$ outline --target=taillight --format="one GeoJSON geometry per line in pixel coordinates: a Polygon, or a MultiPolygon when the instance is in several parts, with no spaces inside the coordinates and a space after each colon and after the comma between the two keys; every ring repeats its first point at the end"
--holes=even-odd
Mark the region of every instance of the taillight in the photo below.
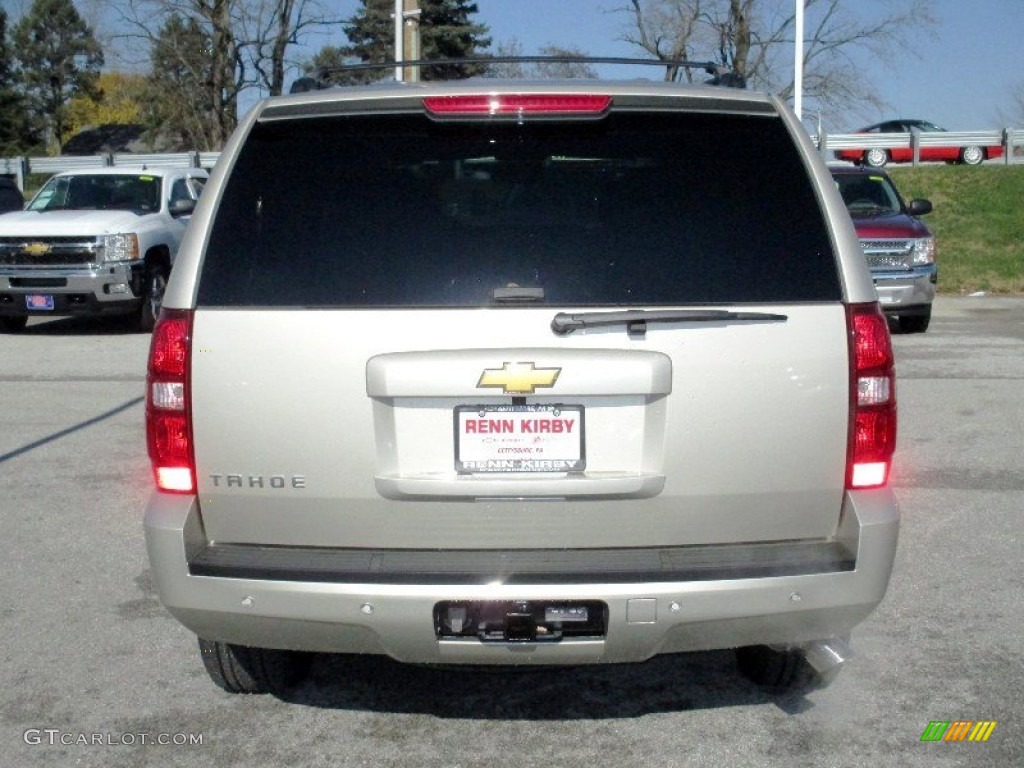
{"type": "Polygon", "coordinates": [[[846,488],[851,489],[882,487],[887,482],[895,447],[897,422],[896,409],[894,359],[886,318],[877,303],[851,305],[847,307],[847,325],[850,337],[850,385],[851,409],[846,488]]]}
{"type": "Polygon", "coordinates": [[[146,414],[147,444],[156,483],[159,490],[192,494],[195,490],[195,478],[188,388],[189,384],[192,313],[188,311],[164,309],[153,331],[148,362],[146,414]]]}
{"type": "Polygon", "coordinates": [[[478,94],[429,97],[423,99],[424,107],[432,114],[442,116],[478,116],[539,114],[580,115],[599,115],[607,109],[611,102],[611,97],[606,95],[542,94],[523,95],[519,94],[478,94]]]}

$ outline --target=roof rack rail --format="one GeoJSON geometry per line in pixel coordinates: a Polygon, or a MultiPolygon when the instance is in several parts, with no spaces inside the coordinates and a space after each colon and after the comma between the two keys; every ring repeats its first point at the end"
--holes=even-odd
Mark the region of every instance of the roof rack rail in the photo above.
{"type": "Polygon", "coordinates": [[[317,69],[314,77],[299,78],[291,86],[290,93],[300,93],[331,87],[330,76],[339,73],[381,70],[393,70],[398,67],[407,68],[504,64],[597,64],[642,65],[694,70],[702,70],[713,77],[704,84],[742,89],[746,87],[746,79],[743,75],[715,62],[707,61],[692,61],[680,59],[657,59],[618,57],[600,57],[560,55],[556,56],[519,56],[469,57],[356,63],[317,69]]]}

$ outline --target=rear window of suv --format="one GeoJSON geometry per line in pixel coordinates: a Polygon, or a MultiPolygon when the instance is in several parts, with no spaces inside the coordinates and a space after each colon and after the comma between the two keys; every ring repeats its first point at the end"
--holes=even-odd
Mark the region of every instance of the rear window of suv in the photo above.
{"type": "Polygon", "coordinates": [[[805,168],[782,122],[773,118],[674,112],[613,112],[598,120],[502,122],[437,122],[421,114],[296,118],[255,124],[223,192],[206,251],[197,299],[201,307],[476,307],[493,303],[496,288],[528,289],[531,300],[561,306],[642,306],[683,304],[836,301],[841,289],[826,223],[805,168]]]}

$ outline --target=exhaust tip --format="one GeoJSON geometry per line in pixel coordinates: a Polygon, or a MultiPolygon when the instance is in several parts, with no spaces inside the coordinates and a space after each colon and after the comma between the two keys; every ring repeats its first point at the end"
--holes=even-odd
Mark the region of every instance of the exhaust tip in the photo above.
{"type": "Polygon", "coordinates": [[[814,641],[802,647],[806,660],[819,675],[825,675],[833,670],[837,670],[840,666],[854,655],[852,649],[844,639],[837,637],[831,639],[814,641]]]}

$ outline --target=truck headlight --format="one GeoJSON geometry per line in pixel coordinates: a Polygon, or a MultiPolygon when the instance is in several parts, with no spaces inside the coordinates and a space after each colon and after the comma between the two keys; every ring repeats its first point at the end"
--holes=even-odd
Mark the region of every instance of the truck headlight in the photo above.
{"type": "Polygon", "coordinates": [[[934,263],[936,250],[934,237],[918,238],[914,242],[912,257],[912,266],[928,265],[934,263]]]}
{"type": "Polygon", "coordinates": [[[108,262],[134,261],[139,259],[139,244],[137,234],[123,234],[105,235],[99,240],[103,248],[102,260],[108,262]]]}

